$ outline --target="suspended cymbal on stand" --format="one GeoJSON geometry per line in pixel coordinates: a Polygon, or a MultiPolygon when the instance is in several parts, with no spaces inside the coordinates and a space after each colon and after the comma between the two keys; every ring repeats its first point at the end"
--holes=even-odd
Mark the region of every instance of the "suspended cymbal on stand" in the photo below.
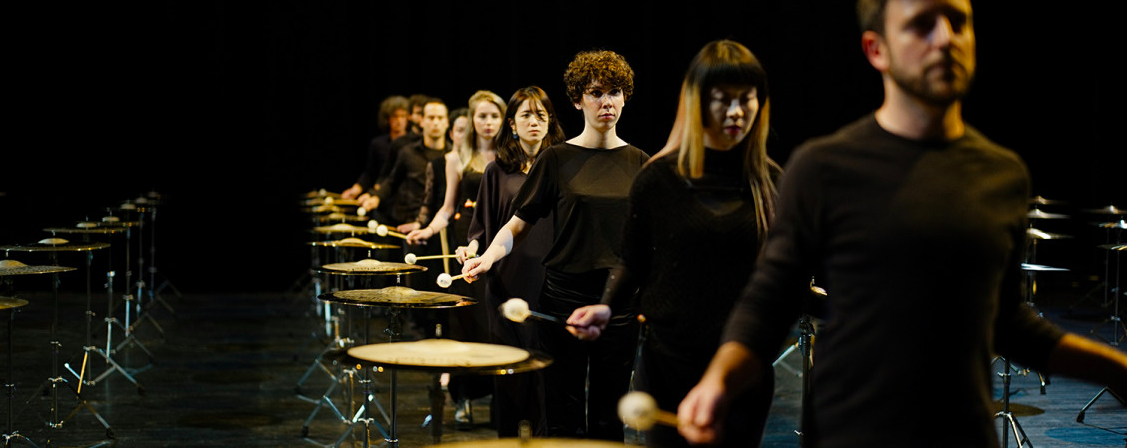
{"type": "Polygon", "coordinates": [[[1127,250],[1127,244],[1105,244],[1097,246],[1102,249],[1114,251],[1120,251],[1127,250]]]}
{"type": "Polygon", "coordinates": [[[101,249],[109,247],[109,243],[95,242],[91,242],[71,243],[70,241],[60,238],[48,238],[38,241],[37,243],[24,245],[10,245],[0,246],[0,251],[35,252],[59,252],[84,251],[101,249]]]}
{"type": "Polygon", "coordinates": [[[12,309],[24,306],[29,303],[27,300],[10,297],[0,296],[0,310],[12,309]]]}
{"type": "Polygon", "coordinates": [[[57,273],[73,271],[77,268],[58,266],[36,265],[27,265],[21,262],[14,260],[0,260],[0,276],[30,275],[41,274],[57,273]]]}
{"type": "Polygon", "coordinates": [[[1034,205],[1055,205],[1064,204],[1066,201],[1058,200],[1048,199],[1039,195],[1029,199],[1029,204],[1034,205]]]}
{"type": "Polygon", "coordinates": [[[1113,205],[1110,205],[1096,209],[1088,209],[1083,211],[1086,213],[1092,214],[1115,215],[1127,215],[1127,209],[1120,208],[1113,205]]]}
{"type": "Polygon", "coordinates": [[[1119,221],[1107,222],[1093,223],[1095,226],[1106,229],[1127,229],[1127,220],[1121,220],[1119,221]]]}
{"type": "Polygon", "coordinates": [[[1055,272],[1064,271],[1070,271],[1066,268],[1060,268],[1043,265],[1026,263],[1022,263],[1022,269],[1026,271],[1037,271],[1046,272],[1051,271],[1055,272]]]}
{"type": "Polygon", "coordinates": [[[319,226],[314,228],[313,231],[317,233],[328,234],[338,234],[342,233],[353,234],[376,234],[375,230],[368,227],[357,226],[345,223],[340,223],[330,226],[319,226]]]}
{"type": "Polygon", "coordinates": [[[1064,214],[1050,213],[1044,212],[1036,208],[1034,208],[1027,213],[1027,218],[1032,219],[1066,219],[1070,217],[1064,214]]]}
{"type": "Polygon", "coordinates": [[[567,438],[504,438],[500,439],[477,440],[447,443],[433,445],[434,448],[613,448],[627,446],[623,443],[598,440],[590,440],[567,438]]]}
{"type": "Polygon", "coordinates": [[[1072,236],[1063,234],[1046,232],[1040,230],[1035,228],[1027,228],[1027,234],[1031,239],[1042,240],[1050,240],[1065,239],[1072,238],[1072,236]]]}
{"type": "Polygon", "coordinates": [[[374,249],[397,249],[401,247],[397,245],[371,242],[353,237],[332,241],[316,241],[308,243],[314,246],[333,247],[348,247],[374,249]]]}
{"type": "Polygon", "coordinates": [[[438,292],[420,291],[410,288],[398,286],[392,286],[379,289],[362,289],[337,291],[324,294],[318,297],[320,300],[360,306],[374,306],[400,308],[448,308],[473,305],[478,302],[470,297],[438,292]]]}
{"type": "Polygon", "coordinates": [[[334,263],[321,266],[320,271],[326,273],[334,274],[385,275],[392,275],[425,271],[428,269],[423,266],[392,262],[384,262],[372,259],[365,259],[360,261],[352,262],[334,263]]]}

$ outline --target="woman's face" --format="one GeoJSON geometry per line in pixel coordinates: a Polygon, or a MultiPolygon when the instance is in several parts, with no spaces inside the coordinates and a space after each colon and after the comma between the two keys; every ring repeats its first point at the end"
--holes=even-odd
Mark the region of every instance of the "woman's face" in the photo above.
{"type": "Polygon", "coordinates": [[[475,107],[473,113],[473,124],[476,135],[480,138],[485,139],[493,139],[499,131],[502,123],[502,115],[499,107],[495,104],[489,101],[481,101],[475,107]]]}
{"type": "Polygon", "coordinates": [[[542,141],[546,136],[550,117],[540,102],[536,100],[529,99],[523,101],[519,106],[510,124],[515,134],[521,141],[530,146],[534,146],[542,141]]]}
{"type": "Polygon", "coordinates": [[[759,103],[756,86],[742,86],[726,85],[711,88],[709,92],[701,92],[709,95],[702,99],[706,119],[704,141],[705,145],[710,148],[722,150],[729,150],[745,138],[750,131],[755,120],[759,109],[759,103]]]}
{"type": "Polygon", "coordinates": [[[619,88],[606,89],[597,81],[591,83],[583,94],[579,103],[575,103],[575,107],[583,112],[586,124],[600,131],[605,132],[615,126],[621,115],[625,100],[623,91],[619,88]]]}
{"type": "Polygon", "coordinates": [[[450,130],[452,142],[461,142],[465,137],[469,120],[466,116],[463,115],[456,118],[450,130]]]}

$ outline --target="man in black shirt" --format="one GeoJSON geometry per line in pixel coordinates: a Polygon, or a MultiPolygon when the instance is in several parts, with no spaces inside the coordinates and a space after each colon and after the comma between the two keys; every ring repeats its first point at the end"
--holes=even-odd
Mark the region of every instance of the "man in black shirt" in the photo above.
{"type": "Polygon", "coordinates": [[[446,132],[448,127],[447,107],[440,99],[430,99],[423,108],[421,141],[407,145],[400,149],[394,165],[388,174],[374,191],[370,191],[368,196],[361,198],[362,206],[370,210],[376,209],[381,202],[394,196],[395,203],[391,216],[399,232],[407,233],[419,227],[417,220],[419,210],[425,200],[426,168],[429,161],[437,157],[441,157],[447,148],[446,132]]]}
{"type": "Polygon", "coordinates": [[[885,95],[881,108],[830,136],[814,140],[797,149],[784,170],[776,216],[757,269],[728,321],[724,341],[698,385],[687,395],[678,410],[681,434],[699,444],[719,439],[725,399],[761,381],[790,328],[802,311],[812,275],[828,292],[826,325],[820,329],[803,422],[804,446],[901,446],[911,440],[914,446],[998,446],[993,419],[990,362],[995,353],[1045,371],[1108,384],[1113,392],[1127,392],[1127,356],[1105,345],[1060,330],[1039,317],[1024,303],[1021,266],[1029,191],[1028,170],[1014,153],[992,142],[962,120],[961,105],[973,77],[976,61],[972,13],[969,0],[860,0],[858,4],[864,54],[882,76],[885,95]],[[930,406],[919,407],[914,391],[933,390],[930,406]]]}

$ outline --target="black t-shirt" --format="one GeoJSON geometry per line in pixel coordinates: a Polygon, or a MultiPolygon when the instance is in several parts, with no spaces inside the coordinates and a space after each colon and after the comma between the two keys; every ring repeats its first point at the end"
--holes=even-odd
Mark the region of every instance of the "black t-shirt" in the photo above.
{"type": "Polygon", "coordinates": [[[1062,332],[1029,310],[1022,297],[1024,276],[1020,267],[1024,247],[1029,177],[1024,164],[1014,153],[991,142],[971,127],[955,141],[911,141],[886,132],[870,114],[832,135],[806,143],[795,151],[782,178],[777,214],[756,269],[727,326],[725,339],[743,342],[765,360],[773,360],[803,306],[812,275],[828,291],[827,318],[815,339],[810,405],[804,409],[804,431],[810,446],[896,446],[909,439],[923,442],[921,446],[997,446],[992,407],[992,358],[996,352],[1031,367],[1042,368],[1062,332]],[[928,390],[925,406],[916,391],[928,390]]]}
{"type": "Polygon", "coordinates": [[[530,224],[553,213],[555,234],[552,246],[544,260],[546,268],[568,273],[582,273],[597,269],[609,269],[618,262],[622,232],[627,210],[627,199],[632,182],[648,158],[647,154],[631,145],[607,149],[585,148],[567,142],[547,148],[538,158],[530,170],[528,177],[514,201],[516,208],[515,215],[530,224]]]}

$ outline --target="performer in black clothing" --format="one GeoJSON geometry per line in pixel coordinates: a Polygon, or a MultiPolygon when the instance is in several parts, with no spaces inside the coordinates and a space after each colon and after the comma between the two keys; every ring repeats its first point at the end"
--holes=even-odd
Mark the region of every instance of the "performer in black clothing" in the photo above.
{"type": "MultiPolygon", "coordinates": [[[[552,215],[555,234],[552,245],[543,261],[546,278],[540,300],[541,311],[565,319],[576,307],[599,303],[609,270],[617,263],[630,185],[648,156],[617,136],[616,128],[624,103],[633,90],[633,72],[623,57],[608,50],[578,53],[565,74],[568,95],[575,107],[583,112],[585,124],[582,133],[562,144],[552,146],[539,156],[515,200],[515,216],[503,227],[480,257],[467,260],[462,272],[472,278],[489,271],[492,265],[508,254],[530,224],[552,215]]],[[[561,437],[585,437],[623,441],[623,427],[616,414],[617,399],[627,391],[638,330],[631,310],[621,310],[598,341],[578,341],[558,325],[548,324],[539,328],[543,349],[555,359],[545,371],[549,435],[561,437]]]]}
{"type": "MultiPolygon", "coordinates": [[[[497,138],[496,160],[485,168],[469,228],[469,247],[458,247],[459,262],[464,263],[468,253],[476,254],[479,246],[488,247],[499,229],[513,217],[513,202],[533,162],[544,148],[564,141],[564,134],[549,98],[539,87],[531,86],[517,90],[508,102],[502,128],[497,138]]],[[[482,280],[486,291],[480,305],[487,313],[491,343],[520,347],[529,350],[539,350],[532,327],[504,319],[496,311],[504,301],[514,297],[525,298],[532,309],[539,309],[539,296],[544,277],[541,261],[551,245],[553,230],[551,218],[541,220],[526,231],[521,243],[507,256],[496,264],[482,280]]],[[[533,436],[546,436],[546,423],[544,411],[544,385],[540,371],[521,374],[496,376],[492,413],[499,437],[517,437],[520,421],[529,421],[533,436]]]]}
{"type": "Polygon", "coordinates": [[[364,171],[360,175],[354,185],[342,192],[342,198],[349,199],[356,198],[375,185],[384,166],[390,158],[391,142],[396,139],[407,134],[408,127],[409,105],[406,97],[396,95],[385,98],[380,104],[378,116],[378,122],[381,133],[370,142],[367,154],[364,171]]]}
{"type": "MultiPolygon", "coordinates": [[[[409,233],[406,239],[411,244],[424,244],[453,221],[455,225],[447,230],[447,237],[456,247],[466,245],[469,222],[485,166],[495,158],[495,140],[502,126],[505,104],[499,96],[492,92],[482,90],[474,93],[468,102],[472,124],[467,130],[463,141],[456,145],[456,150],[447,152],[441,162],[445,168],[444,201],[427,225],[409,233]]],[[[456,429],[469,430],[473,428],[471,400],[492,395],[493,379],[479,375],[452,376],[448,389],[455,404],[454,420],[456,429]]],[[[494,310],[478,306],[450,310],[449,338],[466,342],[485,342],[489,339],[487,315],[494,310]]],[[[452,293],[479,299],[484,296],[484,284],[458,281],[450,287],[452,293]]]]}
{"type": "Polygon", "coordinates": [[[882,74],[885,96],[881,108],[830,136],[806,143],[793,154],[781,183],[777,213],[755,273],[726,327],[725,340],[701,380],[679,406],[680,432],[692,442],[715,441],[727,398],[762,381],[789,328],[799,315],[812,274],[826,287],[828,317],[816,340],[810,396],[802,418],[805,447],[937,446],[999,446],[993,420],[991,359],[995,353],[1039,370],[1106,383],[1115,391],[1127,388],[1127,356],[1103,344],[1060,331],[1024,305],[1021,267],[1030,179],[1024,164],[1014,153],[990,141],[962,120],[961,103],[973,76],[976,61],[972,12],[967,0],[861,0],[858,5],[863,31],[862,47],[870,63],[882,74]],[[929,406],[919,406],[916,391],[929,390],[929,406]]]}
{"type": "MultiPolygon", "coordinates": [[[[652,395],[661,409],[672,412],[699,379],[720,343],[721,331],[739,293],[747,283],[772,214],[776,193],[774,183],[780,169],[765,152],[769,125],[769,106],[765,72],[755,56],[744,45],[731,41],[715,41],[706,45],[693,60],[685,76],[672,144],[654,156],[634,181],[624,235],[621,263],[613,271],[601,304],[578,308],[567,321],[571,332],[582,339],[598,338],[614,310],[635,308],[646,317],[646,337],[635,380],[637,388],[652,395]],[[704,238],[721,244],[702,244],[704,238]]],[[[726,446],[757,447],[774,390],[767,386],[740,398],[729,421],[743,419],[726,441],[726,446]]],[[[647,446],[662,447],[689,446],[673,427],[657,425],[644,435],[647,446]]]]}
{"type": "Polygon", "coordinates": [[[382,201],[395,195],[396,202],[391,218],[397,226],[397,231],[406,233],[418,228],[420,224],[416,221],[419,210],[425,200],[425,176],[427,164],[431,159],[442,156],[447,148],[446,133],[448,126],[446,105],[437,99],[433,99],[424,106],[423,130],[420,142],[403,147],[400,151],[395,163],[388,175],[361,205],[370,210],[376,209],[382,201]]]}

